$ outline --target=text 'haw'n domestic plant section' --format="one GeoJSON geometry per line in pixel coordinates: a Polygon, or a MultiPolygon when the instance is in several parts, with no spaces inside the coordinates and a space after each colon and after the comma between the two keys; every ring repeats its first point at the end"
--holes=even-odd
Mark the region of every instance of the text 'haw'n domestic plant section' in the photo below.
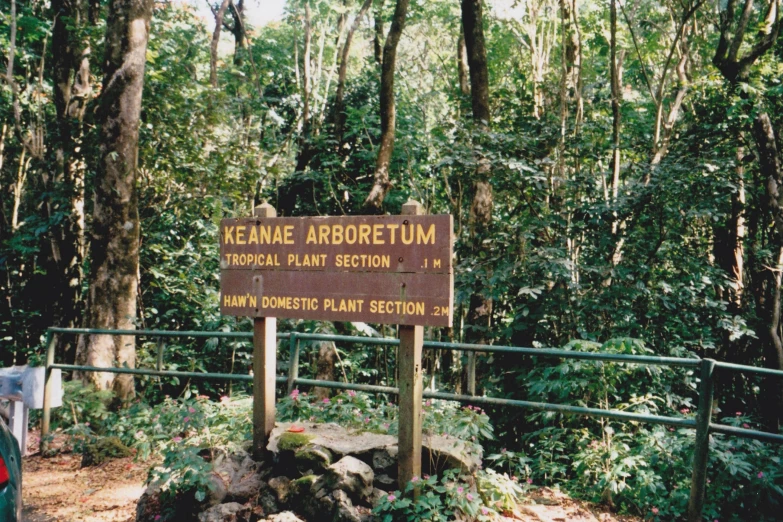
{"type": "Polygon", "coordinates": [[[220,226],[221,314],[237,316],[274,317],[434,326],[451,326],[453,309],[453,283],[452,260],[453,228],[451,215],[395,215],[383,216],[223,219],[220,226]]]}

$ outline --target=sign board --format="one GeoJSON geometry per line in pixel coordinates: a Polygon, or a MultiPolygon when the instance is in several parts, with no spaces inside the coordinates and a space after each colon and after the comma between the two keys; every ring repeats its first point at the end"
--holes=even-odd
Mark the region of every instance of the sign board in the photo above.
{"type": "Polygon", "coordinates": [[[453,284],[452,261],[453,228],[451,215],[380,216],[279,218],[243,218],[222,220],[220,226],[221,312],[225,315],[367,322],[408,325],[451,326],[453,310],[453,284]]]}

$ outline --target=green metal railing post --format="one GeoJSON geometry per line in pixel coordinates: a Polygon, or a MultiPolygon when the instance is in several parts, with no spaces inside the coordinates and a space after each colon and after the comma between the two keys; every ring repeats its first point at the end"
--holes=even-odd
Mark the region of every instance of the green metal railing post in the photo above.
{"type": "Polygon", "coordinates": [[[159,337],[157,344],[157,360],[156,367],[157,371],[161,371],[163,367],[164,352],[165,348],[165,343],[163,337],[159,337]]]}
{"type": "Polygon", "coordinates": [[[290,395],[295,387],[299,372],[300,340],[296,332],[291,332],[289,339],[289,346],[290,352],[289,367],[287,385],[287,393],[290,395]]]}
{"type": "Polygon", "coordinates": [[[710,424],[714,391],[714,381],[713,377],[716,361],[711,359],[702,359],[701,365],[698,408],[696,422],[696,433],[691,486],[687,517],[688,522],[699,522],[702,518],[702,512],[704,503],[709,453],[709,440],[710,424]]]}
{"type": "Polygon", "coordinates": [[[54,363],[56,340],[55,335],[49,330],[46,331],[46,343],[47,347],[46,358],[44,367],[45,371],[45,379],[43,405],[42,419],[41,423],[40,446],[41,453],[44,453],[48,448],[48,436],[50,429],[50,416],[52,393],[52,388],[53,384],[51,378],[51,367],[54,363]]]}

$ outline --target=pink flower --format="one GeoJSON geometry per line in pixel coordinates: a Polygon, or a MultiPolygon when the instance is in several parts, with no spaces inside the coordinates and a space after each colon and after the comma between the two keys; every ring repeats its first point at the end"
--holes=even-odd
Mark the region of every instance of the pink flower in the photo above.
{"type": "Polygon", "coordinates": [[[188,423],[190,421],[190,417],[187,416],[182,420],[186,423],[188,423]]]}
{"type": "Polygon", "coordinates": [[[161,519],[162,518],[160,514],[159,514],[155,516],[154,520],[157,521],[161,519]]]}
{"type": "Polygon", "coordinates": [[[532,482],[532,478],[528,478],[527,480],[527,484],[532,484],[533,480],[532,482]]]}
{"type": "Polygon", "coordinates": [[[423,476],[423,477],[425,480],[430,478],[430,476],[426,474],[424,475],[423,476]]]}
{"type": "Polygon", "coordinates": [[[432,401],[431,399],[427,399],[425,403],[425,407],[426,406],[428,407],[432,405],[432,401]]]}
{"type": "Polygon", "coordinates": [[[182,437],[177,436],[172,439],[173,442],[178,443],[182,441],[183,440],[182,437]]]}
{"type": "Polygon", "coordinates": [[[220,398],[220,402],[223,404],[225,404],[229,402],[230,400],[228,396],[221,396],[220,398]]]}
{"type": "Polygon", "coordinates": [[[90,425],[90,423],[88,422],[83,423],[85,424],[85,426],[89,427],[90,425]]]}
{"type": "Polygon", "coordinates": [[[462,494],[464,490],[463,487],[459,486],[457,489],[457,493],[460,494],[462,494]]]}
{"type": "Polygon", "coordinates": [[[468,493],[466,496],[466,499],[469,501],[473,501],[474,497],[473,498],[472,494],[468,493]]]}
{"type": "Polygon", "coordinates": [[[290,397],[294,399],[298,398],[299,394],[300,393],[298,389],[293,389],[290,395],[290,397]]]}
{"type": "Polygon", "coordinates": [[[651,512],[655,515],[656,515],[660,512],[659,511],[657,507],[653,507],[651,510],[651,512]]]}
{"type": "Polygon", "coordinates": [[[743,423],[742,426],[744,428],[748,428],[750,427],[749,424],[745,423],[743,423]]]}
{"type": "Polygon", "coordinates": [[[739,411],[734,415],[739,416],[743,415],[741,414],[743,413],[739,411]]]}
{"type": "Polygon", "coordinates": [[[413,476],[411,480],[412,483],[416,483],[415,482],[419,481],[419,477],[417,476],[413,476]]]}
{"type": "MultiPolygon", "coordinates": [[[[353,390],[348,390],[347,394],[348,394],[349,397],[354,397],[356,396],[356,392],[353,390]]],[[[392,494],[391,496],[393,496],[392,494]]]]}
{"type": "Polygon", "coordinates": [[[369,417],[365,417],[364,422],[366,423],[370,423],[370,419],[369,417]]]}
{"type": "Polygon", "coordinates": [[[330,399],[328,398],[324,398],[322,402],[325,404],[329,404],[330,403],[330,399]]]}
{"type": "Polygon", "coordinates": [[[764,473],[763,472],[759,472],[757,475],[757,479],[758,477],[759,479],[764,477],[764,473]]]}
{"type": "Polygon", "coordinates": [[[502,448],[501,450],[501,454],[505,454],[507,451],[507,449],[506,448],[502,448]]]}
{"type": "Polygon", "coordinates": [[[481,510],[482,514],[486,516],[487,514],[488,516],[489,511],[486,507],[482,507],[481,510]]]}
{"type": "Polygon", "coordinates": [[[188,409],[189,413],[195,413],[196,411],[193,407],[189,407],[188,409]]]}
{"type": "Polygon", "coordinates": [[[390,502],[393,502],[396,498],[396,496],[392,494],[390,494],[387,496],[387,500],[390,502]]]}

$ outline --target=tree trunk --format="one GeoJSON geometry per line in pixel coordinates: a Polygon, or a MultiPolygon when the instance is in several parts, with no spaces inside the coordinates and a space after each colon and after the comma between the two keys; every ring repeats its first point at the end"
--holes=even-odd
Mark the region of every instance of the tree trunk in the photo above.
{"type": "Polygon", "coordinates": [[[223,0],[217,11],[214,12],[215,23],[215,27],[212,38],[210,50],[210,83],[213,88],[217,88],[217,73],[218,47],[220,35],[224,20],[225,13],[229,6],[230,0],[223,0]]]}
{"type": "Polygon", "coordinates": [[[234,61],[235,65],[240,66],[243,64],[243,53],[246,47],[244,20],[244,1],[240,0],[236,3],[231,0],[229,7],[230,11],[234,19],[234,23],[232,27],[232,34],[234,35],[235,43],[234,61]]]}
{"type": "Polygon", "coordinates": [[[470,95],[469,73],[467,61],[468,62],[467,50],[465,42],[464,31],[462,26],[460,23],[460,33],[457,44],[458,72],[458,77],[460,92],[465,96],[470,95]]]}
{"type": "Polygon", "coordinates": [[[384,34],[383,13],[383,9],[385,0],[377,0],[378,4],[375,10],[374,17],[374,30],[373,45],[375,61],[379,65],[381,65],[383,61],[383,48],[384,34]]]}
{"type": "Polygon", "coordinates": [[[364,203],[365,208],[370,212],[379,213],[386,195],[392,186],[389,176],[389,170],[394,144],[396,122],[394,80],[397,46],[403,31],[408,7],[410,0],[397,0],[396,6],[391,25],[383,50],[380,93],[381,139],[376,164],[374,179],[374,184],[364,203]]]}
{"type": "Polygon", "coordinates": [[[340,59],[338,71],[338,79],[332,118],[335,128],[335,139],[338,146],[341,144],[343,136],[345,123],[346,119],[344,103],[344,96],[347,68],[353,36],[363,18],[371,6],[373,0],[365,0],[352,24],[349,29],[342,48],[340,52],[340,59]]]}
{"type": "MultiPolygon", "coordinates": [[[[461,5],[462,22],[468,61],[473,121],[479,131],[479,140],[483,141],[483,134],[488,132],[491,119],[489,101],[489,84],[485,42],[483,28],[482,0],[462,0],[461,5]]],[[[471,203],[469,220],[473,251],[478,253],[485,235],[491,222],[493,206],[493,191],[490,183],[491,171],[490,161],[481,154],[476,160],[477,164],[472,187],[473,194],[471,203]]],[[[491,299],[478,292],[474,292],[470,297],[467,321],[468,327],[466,334],[466,341],[483,344],[487,342],[493,304],[491,299]]],[[[474,368],[475,361],[469,361],[468,368],[474,368]]]]}
{"type": "MultiPolygon", "coordinates": [[[[107,19],[103,86],[99,111],[100,153],[94,189],[93,236],[90,248],[91,265],[85,326],[91,328],[135,329],[139,259],[139,227],[137,182],[138,139],[146,54],[153,4],[153,0],[111,0],[107,19]]],[[[92,366],[135,366],[135,339],[131,336],[85,335],[79,341],[79,361],[92,366]]],[[[133,376],[94,373],[87,377],[100,389],[113,388],[120,399],[126,400],[134,395],[133,376]]]]}
{"type": "Polygon", "coordinates": [[[299,141],[299,149],[295,171],[300,172],[304,171],[310,158],[310,98],[312,81],[311,52],[312,35],[311,16],[311,10],[309,2],[305,2],[305,19],[304,40],[302,97],[303,101],[302,120],[302,131],[299,141]]]}
{"type": "MultiPolygon", "coordinates": [[[[59,196],[46,202],[47,214],[62,213],[67,217],[52,227],[50,241],[51,253],[45,263],[52,291],[52,324],[63,327],[76,327],[81,313],[82,264],[85,254],[84,182],[86,166],[83,154],[83,132],[82,123],[92,91],[90,72],[90,48],[88,39],[77,40],[89,21],[89,6],[85,0],[71,2],[60,0],[54,0],[51,5],[54,18],[51,70],[54,83],[54,100],[57,120],[52,142],[54,173],[44,178],[47,189],[59,196]]],[[[71,338],[63,335],[57,339],[57,354],[72,363],[75,355],[71,338]]]]}

